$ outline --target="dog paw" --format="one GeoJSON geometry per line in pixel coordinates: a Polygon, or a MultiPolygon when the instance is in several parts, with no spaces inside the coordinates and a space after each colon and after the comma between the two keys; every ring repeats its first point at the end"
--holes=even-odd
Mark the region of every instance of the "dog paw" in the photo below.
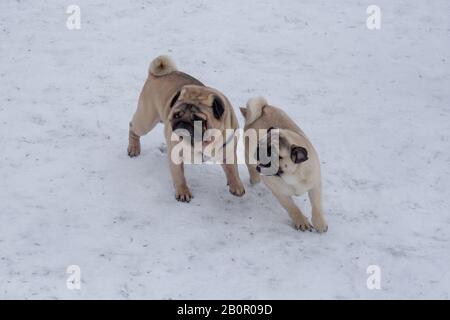
{"type": "Polygon", "coordinates": [[[245,189],[242,183],[241,182],[234,184],[230,184],[229,189],[230,193],[236,196],[240,197],[244,195],[245,193],[245,189]]]}
{"type": "Polygon", "coordinates": [[[132,143],[134,144],[129,144],[127,151],[129,156],[131,157],[135,157],[139,155],[141,151],[140,144],[141,143],[132,143]]]}
{"type": "Polygon", "coordinates": [[[176,200],[182,202],[190,202],[193,197],[188,187],[186,186],[182,186],[184,187],[177,188],[175,196],[176,200]]]}
{"type": "Polygon", "coordinates": [[[313,216],[312,219],[312,223],[314,228],[317,232],[322,233],[326,232],[328,230],[328,226],[326,222],[322,216],[317,217],[313,216]]]}
{"type": "Polygon", "coordinates": [[[303,218],[299,218],[296,222],[295,220],[294,225],[296,230],[305,231],[312,231],[313,226],[310,224],[306,217],[301,217],[303,218]]]}

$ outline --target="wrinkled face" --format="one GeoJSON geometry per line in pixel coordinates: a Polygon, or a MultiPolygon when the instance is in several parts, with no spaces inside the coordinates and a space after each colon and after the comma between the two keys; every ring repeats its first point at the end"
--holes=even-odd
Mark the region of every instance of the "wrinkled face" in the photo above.
{"type": "Polygon", "coordinates": [[[308,160],[308,154],[306,149],[291,142],[290,143],[291,138],[281,130],[274,128],[270,128],[266,136],[259,140],[259,141],[255,156],[257,161],[257,165],[256,170],[263,175],[270,176],[277,176],[281,177],[284,174],[290,174],[295,172],[301,163],[308,160]]]}
{"type": "Polygon", "coordinates": [[[210,92],[205,88],[197,86],[186,86],[172,98],[171,109],[169,116],[170,124],[174,133],[184,138],[182,139],[189,139],[192,146],[196,142],[203,141],[206,130],[211,129],[216,129],[223,130],[223,124],[224,104],[221,98],[210,92]]]}

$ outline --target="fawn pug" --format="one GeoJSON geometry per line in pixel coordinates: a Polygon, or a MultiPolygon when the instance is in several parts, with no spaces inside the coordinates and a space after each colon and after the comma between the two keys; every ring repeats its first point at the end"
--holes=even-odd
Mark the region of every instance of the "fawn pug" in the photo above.
{"type": "MultiPolygon", "coordinates": [[[[130,157],[138,156],[141,150],[140,137],[146,134],[154,128],[156,124],[160,122],[164,123],[164,129],[168,152],[169,164],[175,191],[175,197],[178,201],[187,202],[191,201],[192,195],[185,178],[183,163],[176,163],[171,158],[173,149],[176,143],[171,139],[173,131],[176,135],[182,129],[190,134],[190,143],[194,146],[194,126],[196,122],[201,124],[202,135],[209,129],[220,130],[224,135],[227,129],[237,130],[238,126],[237,118],[229,101],[222,93],[215,89],[203,85],[200,81],[185,73],[178,71],[172,60],[166,56],[159,56],[151,62],[148,77],[140,94],[137,109],[130,123],[128,153],[130,157]]],[[[246,192],[238,174],[237,164],[235,160],[234,164],[221,164],[226,176],[229,190],[233,195],[241,196],[246,192]]],[[[237,153],[235,147],[233,155],[237,153]]]]}
{"type": "Polygon", "coordinates": [[[320,233],[327,231],[328,227],[323,215],[322,202],[321,179],[320,162],[316,151],[311,143],[304,133],[284,111],[268,104],[264,98],[259,97],[250,99],[245,108],[240,108],[245,120],[244,132],[253,129],[257,131],[257,143],[251,144],[249,139],[245,141],[246,163],[249,171],[251,184],[258,183],[261,179],[287,211],[292,219],[296,228],[303,231],[307,230],[311,231],[313,226],[320,233]],[[293,200],[291,196],[298,196],[308,192],[312,208],[312,227],[307,218],[293,200]],[[264,148],[267,152],[260,152],[264,148]],[[251,156],[255,161],[252,161],[251,156]]]}

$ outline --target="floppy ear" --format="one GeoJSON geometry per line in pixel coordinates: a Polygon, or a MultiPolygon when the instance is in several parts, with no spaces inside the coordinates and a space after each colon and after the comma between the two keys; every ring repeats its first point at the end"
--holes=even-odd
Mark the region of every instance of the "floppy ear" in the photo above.
{"type": "Polygon", "coordinates": [[[223,103],[220,98],[216,97],[214,97],[212,104],[213,112],[216,119],[220,119],[224,112],[224,107],[223,103]]]}
{"type": "Polygon", "coordinates": [[[291,160],[295,163],[300,163],[305,161],[308,160],[308,153],[306,149],[302,147],[293,145],[291,148],[291,160]]]}
{"type": "Polygon", "coordinates": [[[180,95],[181,91],[178,91],[174,96],[171,101],[170,106],[170,108],[172,108],[178,99],[180,95]]]}
{"type": "Polygon", "coordinates": [[[242,114],[245,119],[247,115],[247,109],[243,107],[240,107],[241,114],[242,114]]]}

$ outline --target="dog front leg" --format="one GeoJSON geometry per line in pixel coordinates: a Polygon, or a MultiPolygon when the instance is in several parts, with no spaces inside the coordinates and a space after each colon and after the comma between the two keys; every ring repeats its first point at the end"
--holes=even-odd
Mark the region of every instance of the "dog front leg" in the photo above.
{"type": "Polygon", "coordinates": [[[129,136],[129,143],[127,151],[129,156],[131,157],[135,157],[139,155],[141,151],[140,138],[140,136],[139,136],[133,132],[131,128],[131,124],[130,123],[129,136]]]}
{"type": "Polygon", "coordinates": [[[243,196],[245,193],[245,189],[239,177],[238,171],[237,164],[222,164],[222,167],[225,173],[227,180],[227,185],[228,183],[230,193],[236,196],[243,196]]]}
{"type": "Polygon", "coordinates": [[[183,163],[179,164],[173,163],[169,156],[169,164],[173,182],[175,189],[175,197],[178,201],[185,202],[189,202],[193,197],[187,185],[186,180],[184,174],[184,167],[183,163]]]}
{"type": "Polygon", "coordinates": [[[168,154],[168,158],[169,166],[175,190],[175,196],[176,200],[183,202],[189,202],[193,197],[187,185],[186,180],[184,174],[184,166],[183,162],[175,163],[172,159],[172,146],[171,141],[167,139],[167,145],[169,146],[167,156],[168,154]]]}
{"type": "Polygon", "coordinates": [[[284,195],[273,192],[273,193],[280,203],[286,210],[289,214],[293,221],[296,229],[303,231],[309,230],[310,231],[313,229],[307,218],[298,207],[293,200],[291,196],[284,195]]]}

